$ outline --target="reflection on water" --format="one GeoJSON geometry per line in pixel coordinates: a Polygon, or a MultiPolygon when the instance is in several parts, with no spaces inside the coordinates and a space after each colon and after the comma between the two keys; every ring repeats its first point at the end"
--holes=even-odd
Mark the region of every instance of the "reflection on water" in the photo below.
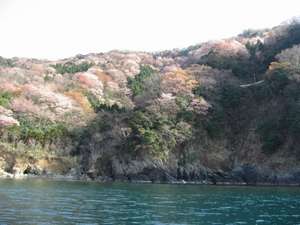
{"type": "Polygon", "coordinates": [[[110,224],[214,224],[300,224],[300,189],[296,187],[292,188],[258,187],[226,187],[186,185],[131,184],[101,184],[93,183],[35,180],[20,181],[6,180],[0,180],[0,224],[110,224]]]}

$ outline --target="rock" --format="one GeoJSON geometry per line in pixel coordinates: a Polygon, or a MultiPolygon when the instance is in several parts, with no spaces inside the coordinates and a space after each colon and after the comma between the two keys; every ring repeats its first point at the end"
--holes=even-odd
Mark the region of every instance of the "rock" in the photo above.
{"type": "Polygon", "coordinates": [[[0,168],[0,178],[13,178],[14,177],[13,174],[9,173],[8,173],[0,168]]]}
{"type": "Polygon", "coordinates": [[[248,184],[255,184],[258,182],[259,176],[258,172],[256,167],[252,165],[247,165],[249,164],[245,165],[244,165],[236,167],[232,172],[233,179],[239,182],[243,181],[244,182],[248,184]]]}
{"type": "Polygon", "coordinates": [[[42,174],[42,170],[36,166],[34,165],[28,165],[24,171],[23,170],[23,174],[37,175],[41,175],[42,174]]]}

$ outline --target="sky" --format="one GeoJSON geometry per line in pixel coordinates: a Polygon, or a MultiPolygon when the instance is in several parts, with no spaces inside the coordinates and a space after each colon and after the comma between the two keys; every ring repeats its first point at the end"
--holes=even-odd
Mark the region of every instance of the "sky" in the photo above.
{"type": "Polygon", "coordinates": [[[257,29],[273,27],[288,19],[300,15],[300,0],[294,0],[182,0],[25,0],[0,0],[0,55],[4,57],[24,57],[50,59],[56,59],[94,52],[104,52],[112,50],[155,51],[187,47],[201,42],[234,36],[249,28],[257,29]]]}

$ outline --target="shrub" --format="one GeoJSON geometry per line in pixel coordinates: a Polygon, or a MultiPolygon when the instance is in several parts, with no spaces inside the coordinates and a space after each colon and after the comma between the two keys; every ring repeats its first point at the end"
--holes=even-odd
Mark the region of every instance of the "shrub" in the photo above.
{"type": "Polygon", "coordinates": [[[0,106],[7,107],[10,103],[13,97],[13,95],[11,93],[7,92],[0,92],[0,106]]]}
{"type": "Polygon", "coordinates": [[[188,122],[193,122],[195,119],[195,114],[194,112],[189,110],[184,110],[184,109],[180,111],[177,114],[177,120],[180,120],[188,122]]]}
{"type": "Polygon", "coordinates": [[[146,87],[146,86],[144,83],[146,79],[153,75],[154,71],[150,66],[146,65],[142,66],[141,65],[140,71],[139,75],[138,73],[134,78],[128,78],[128,85],[131,90],[132,90],[133,96],[141,95],[146,87]]]}
{"type": "Polygon", "coordinates": [[[21,118],[20,120],[19,118],[20,124],[20,126],[17,126],[9,128],[8,133],[10,137],[10,139],[15,141],[16,143],[20,141],[21,141],[26,144],[27,144],[32,140],[33,140],[38,143],[39,143],[43,146],[47,143],[51,144],[52,143],[61,138],[65,137],[68,133],[68,132],[67,128],[65,124],[61,122],[53,122],[46,120],[31,119],[25,118],[21,118]]]}
{"type": "Polygon", "coordinates": [[[80,91],[72,90],[67,92],[64,94],[70,97],[76,101],[81,107],[84,111],[85,112],[90,113],[88,112],[92,112],[92,108],[90,103],[86,97],[86,96],[81,93],[80,91]]]}
{"type": "Polygon", "coordinates": [[[216,107],[215,107],[209,115],[208,119],[204,121],[204,127],[207,133],[210,138],[219,138],[224,134],[225,120],[225,114],[222,108],[216,107]]]}
{"type": "Polygon", "coordinates": [[[219,54],[213,51],[212,51],[207,54],[207,55],[203,56],[199,62],[197,63],[201,64],[205,64],[214,68],[215,68],[223,70],[230,70],[238,77],[245,80],[249,80],[252,79],[253,73],[252,75],[253,66],[247,58],[228,55],[228,56],[219,55],[219,54]]]}
{"type": "Polygon", "coordinates": [[[209,91],[207,87],[203,85],[199,85],[197,86],[192,90],[193,94],[198,95],[196,96],[201,96],[205,98],[208,96],[209,91]]]}
{"type": "Polygon", "coordinates": [[[284,26],[280,27],[276,30],[275,31],[274,37],[271,38],[275,40],[273,43],[268,44],[264,44],[261,49],[262,55],[264,59],[263,58],[263,63],[266,67],[273,61],[274,61],[276,55],[282,51],[282,50],[290,48],[294,45],[300,44],[300,24],[298,23],[293,23],[288,26],[288,27],[284,26]]]}
{"type": "Polygon", "coordinates": [[[272,153],[279,149],[283,145],[288,145],[289,149],[297,148],[299,141],[298,142],[300,131],[300,116],[299,118],[300,110],[299,104],[300,98],[300,85],[298,82],[290,80],[292,72],[286,64],[278,63],[272,63],[269,70],[266,75],[266,82],[267,86],[265,88],[267,96],[262,103],[267,105],[267,110],[260,119],[262,121],[258,126],[257,130],[262,142],[262,150],[267,153],[272,153]],[[270,104],[266,103],[270,100],[270,104]],[[270,114],[267,112],[273,112],[270,114]]]}
{"type": "Polygon", "coordinates": [[[300,52],[300,45],[296,45],[291,48],[283,50],[281,53],[276,56],[276,60],[277,59],[282,63],[288,63],[289,65],[289,66],[298,71],[300,70],[300,56],[299,58],[300,52]]]}
{"type": "Polygon", "coordinates": [[[297,139],[299,137],[300,133],[300,110],[298,109],[297,113],[293,114],[290,119],[291,125],[291,133],[293,136],[293,137],[297,139]]]}
{"type": "Polygon", "coordinates": [[[193,122],[195,118],[195,115],[193,111],[187,109],[190,104],[191,100],[192,100],[190,96],[182,95],[178,95],[175,100],[176,102],[177,107],[178,105],[179,110],[177,114],[177,120],[180,120],[188,122],[193,122]]]}
{"type": "Polygon", "coordinates": [[[262,143],[262,150],[266,153],[274,153],[284,142],[285,138],[283,134],[283,128],[280,119],[280,115],[276,115],[275,118],[270,118],[264,119],[260,125],[259,125],[257,130],[260,136],[262,143]]]}
{"type": "Polygon", "coordinates": [[[198,83],[197,81],[193,79],[193,77],[188,74],[185,70],[177,68],[177,69],[170,71],[166,72],[162,77],[162,89],[167,93],[171,93],[175,95],[180,94],[186,94],[191,92],[192,90],[198,83]]]}
{"type": "Polygon", "coordinates": [[[140,106],[145,106],[150,103],[151,104],[154,99],[158,98],[161,94],[161,79],[159,75],[158,74],[154,74],[144,79],[141,84],[142,91],[138,95],[134,96],[134,100],[137,106],[142,107],[140,106]]]}
{"type": "Polygon", "coordinates": [[[264,33],[268,31],[268,29],[246,29],[248,30],[244,30],[241,34],[238,35],[240,36],[248,38],[250,38],[258,36],[263,36],[264,33]]]}
{"type": "Polygon", "coordinates": [[[284,66],[276,64],[272,64],[271,65],[271,69],[269,69],[269,70],[265,78],[266,78],[267,83],[270,88],[274,94],[279,94],[283,93],[284,88],[289,82],[289,78],[290,74],[289,70],[284,67],[284,66]],[[275,67],[275,68],[272,68],[272,66],[275,67]],[[276,65],[276,67],[274,66],[276,65]]]}
{"type": "Polygon", "coordinates": [[[259,85],[251,87],[252,95],[256,103],[264,103],[264,101],[267,101],[271,99],[272,97],[272,90],[266,85],[259,85]]]}
{"type": "MultiPolygon", "coordinates": [[[[230,134],[230,138],[236,135],[241,133],[241,129],[249,123],[250,116],[249,113],[251,105],[252,97],[251,92],[242,88],[237,84],[233,82],[224,82],[219,90],[215,93],[216,97],[212,103],[212,107],[208,111],[207,116],[203,119],[201,123],[205,129],[209,137],[213,138],[217,138],[221,137],[226,134],[230,134]]],[[[194,91],[199,94],[199,90],[203,91],[200,89],[194,91]]],[[[199,123],[199,129],[201,126],[199,123]]]]}
{"type": "Polygon", "coordinates": [[[220,102],[224,108],[231,109],[237,108],[238,107],[242,104],[243,90],[243,89],[236,85],[232,84],[224,84],[224,86],[222,88],[220,93],[221,97],[220,102]]]}
{"type": "Polygon", "coordinates": [[[124,107],[120,107],[119,105],[115,103],[111,105],[104,103],[106,102],[101,101],[93,95],[89,93],[86,94],[86,95],[89,102],[94,111],[94,112],[98,113],[99,112],[106,112],[104,111],[111,112],[124,112],[126,109],[124,107]]]}
{"type": "Polygon", "coordinates": [[[0,56],[0,66],[5,67],[14,67],[15,65],[14,61],[11,59],[6,59],[0,56]]]}
{"type": "Polygon", "coordinates": [[[85,62],[78,64],[73,63],[71,62],[67,62],[69,63],[61,64],[56,64],[51,66],[54,68],[55,68],[57,73],[63,74],[68,73],[73,74],[79,72],[84,72],[88,70],[88,69],[94,65],[93,63],[89,63],[85,62]]]}
{"type": "Polygon", "coordinates": [[[190,138],[191,134],[191,127],[187,123],[183,122],[176,122],[169,119],[168,117],[153,113],[145,111],[136,111],[129,119],[129,127],[131,128],[131,132],[130,136],[126,139],[126,147],[137,153],[145,150],[149,153],[160,158],[164,158],[168,153],[170,151],[190,138]]]}

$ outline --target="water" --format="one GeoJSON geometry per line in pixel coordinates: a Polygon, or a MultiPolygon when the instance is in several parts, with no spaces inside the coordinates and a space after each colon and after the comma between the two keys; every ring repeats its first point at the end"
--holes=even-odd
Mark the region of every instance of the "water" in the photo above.
{"type": "Polygon", "coordinates": [[[262,225],[267,224],[300,224],[300,188],[296,187],[283,188],[269,187],[234,187],[183,185],[133,184],[101,184],[93,183],[35,180],[20,181],[8,180],[0,180],[0,224],[60,224],[115,224],[119,225],[126,224],[203,224],[229,224],[233,225],[256,224],[262,225]]]}

